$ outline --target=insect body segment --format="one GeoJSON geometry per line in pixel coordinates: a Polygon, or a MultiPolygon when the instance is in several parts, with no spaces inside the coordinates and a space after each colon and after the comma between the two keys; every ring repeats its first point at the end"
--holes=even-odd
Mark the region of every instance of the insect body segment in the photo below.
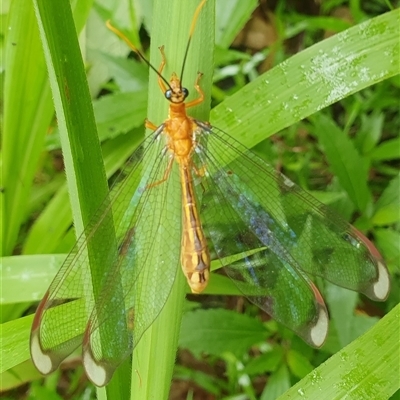
{"type": "MultiPolygon", "coordinates": [[[[210,255],[200,219],[193,186],[192,171],[194,167],[192,157],[196,144],[196,132],[200,132],[195,121],[187,115],[186,109],[199,104],[203,101],[204,95],[199,85],[201,74],[199,73],[195,83],[195,89],[200,94],[198,98],[188,103],[184,103],[189,91],[181,85],[180,78],[173,72],[168,88],[160,77],[166,62],[162,46],[161,49],[162,61],[159,70],[158,83],[166,98],[170,101],[169,118],[164,122],[162,132],[167,138],[167,147],[171,156],[163,181],[167,180],[174,161],[178,162],[182,194],[182,225],[181,262],[182,268],[193,293],[201,293],[207,285],[210,272],[210,255]]],[[[146,127],[152,128],[156,125],[147,122],[146,127]]]]}
{"type": "Polygon", "coordinates": [[[209,280],[210,256],[205,236],[202,228],[193,190],[193,184],[191,174],[188,166],[181,166],[182,201],[183,211],[183,227],[181,249],[181,262],[183,271],[187,279],[193,293],[201,293],[205,288],[209,280]]]}
{"type": "MultiPolygon", "coordinates": [[[[196,145],[195,131],[200,131],[195,121],[187,115],[186,109],[202,103],[204,99],[204,94],[200,87],[199,82],[202,74],[198,73],[194,87],[200,97],[186,103],[184,102],[190,92],[181,85],[181,81],[192,34],[199,14],[206,1],[202,0],[196,9],[190,29],[188,43],[186,49],[180,79],[175,72],[168,83],[162,75],[166,63],[166,59],[163,45],[160,49],[162,60],[157,72],[159,86],[165,97],[170,102],[168,118],[160,128],[146,120],[146,127],[163,134],[167,137],[167,145],[171,158],[162,180],[151,184],[146,188],[150,189],[168,179],[174,160],[179,165],[182,194],[182,209],[183,213],[182,224],[181,260],[182,268],[193,293],[201,293],[205,288],[209,280],[210,258],[207,245],[195,199],[192,176],[192,169],[196,168],[193,164],[191,157],[196,145]]],[[[155,69],[135,47],[130,43],[128,39],[111,25],[107,23],[108,27],[125,41],[154,71],[155,69]]]]}

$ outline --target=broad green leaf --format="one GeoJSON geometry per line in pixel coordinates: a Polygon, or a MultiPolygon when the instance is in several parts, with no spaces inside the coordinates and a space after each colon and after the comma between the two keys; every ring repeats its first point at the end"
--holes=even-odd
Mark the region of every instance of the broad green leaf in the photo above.
{"type": "MultiPolygon", "coordinates": [[[[58,190],[56,194],[50,201],[34,223],[25,241],[23,251],[25,254],[46,253],[57,251],[58,247],[66,234],[72,223],[72,216],[68,201],[68,192],[65,184],[58,190]],[[57,220],[57,224],[53,223],[57,220]]],[[[142,129],[138,129],[131,131],[125,135],[121,135],[107,142],[103,147],[103,154],[107,177],[111,177],[117,170],[121,168],[124,162],[132,153],[141,141],[143,137],[142,129]]]]}
{"type": "Polygon", "coordinates": [[[398,261],[400,258],[400,245],[399,247],[400,240],[400,233],[392,228],[386,229],[375,229],[374,233],[376,242],[388,262],[394,264],[398,271],[399,265],[398,261]]]}
{"type": "Polygon", "coordinates": [[[286,356],[288,366],[293,375],[299,378],[302,378],[312,371],[314,368],[306,357],[300,353],[294,350],[289,350],[286,356]]]}
{"type": "MultiPolygon", "coordinates": [[[[41,374],[39,373],[30,360],[23,363],[17,365],[11,369],[7,370],[0,374],[0,391],[5,391],[14,389],[19,387],[23,384],[27,384],[33,381],[38,380],[42,378],[41,374]]],[[[2,394],[4,400],[8,400],[7,399],[4,394],[2,394]]]]}
{"type": "Polygon", "coordinates": [[[30,190],[41,152],[45,135],[53,114],[53,108],[47,74],[32,3],[24,0],[11,1],[5,48],[5,60],[4,101],[2,144],[2,162],[1,185],[5,190],[0,196],[2,215],[2,224],[5,229],[1,230],[2,255],[8,255],[12,254],[27,205],[30,190]]]}
{"type": "Polygon", "coordinates": [[[329,305],[330,314],[333,324],[330,326],[335,328],[339,339],[340,347],[341,348],[348,344],[353,338],[352,334],[353,318],[354,312],[358,297],[357,293],[331,284],[327,283],[326,284],[325,298],[329,305]]]}
{"type": "Polygon", "coordinates": [[[65,254],[51,254],[49,255],[37,255],[17,256],[5,257],[1,259],[1,267],[2,287],[1,304],[13,304],[32,301],[40,301],[55,275],[59,269],[66,256],[65,254]]]}
{"type": "MultiPolygon", "coordinates": [[[[46,60],[49,77],[60,132],[68,186],[76,230],[79,236],[89,224],[96,210],[108,201],[108,189],[89,91],[76,33],[75,24],[73,20],[69,2],[65,1],[50,3],[40,0],[36,0],[34,5],[44,53],[46,60]],[[69,41],[64,41],[67,36],[69,41]]],[[[90,260],[90,284],[85,286],[87,293],[86,298],[95,300],[99,296],[101,282],[107,271],[108,266],[103,260],[99,259],[103,247],[102,236],[107,237],[111,251],[115,246],[115,236],[112,218],[108,215],[107,222],[102,225],[102,229],[98,229],[92,239],[86,250],[90,260]]],[[[119,315],[115,314],[108,322],[110,326],[119,315]]],[[[63,319],[73,321],[73,314],[69,320],[66,313],[63,319]]],[[[126,384],[126,393],[130,392],[126,384]]],[[[109,390],[113,390],[112,385],[109,390]]]]}
{"type": "Polygon", "coordinates": [[[318,114],[312,118],[314,130],[314,133],[318,136],[330,166],[333,171],[338,178],[341,185],[346,191],[353,202],[359,210],[364,211],[371,197],[367,184],[368,165],[365,159],[362,158],[345,132],[338,128],[332,120],[322,114],[318,114]]]}
{"type": "Polygon", "coordinates": [[[278,367],[284,360],[284,353],[282,347],[277,347],[272,349],[272,350],[262,354],[259,356],[251,359],[249,363],[244,368],[243,372],[249,374],[250,376],[263,375],[268,372],[272,372],[276,371],[278,367]]]}
{"type": "Polygon", "coordinates": [[[396,138],[385,141],[377,146],[373,151],[371,155],[371,158],[376,161],[385,160],[391,160],[395,159],[400,158],[400,138],[396,138]]]}
{"type": "Polygon", "coordinates": [[[347,346],[313,371],[279,398],[279,400],[291,399],[299,397],[311,400],[321,399],[321,392],[326,399],[339,399],[346,398],[350,400],[369,399],[387,399],[400,388],[399,376],[400,354],[398,343],[399,331],[400,305],[397,305],[394,309],[365,334],[347,346]]]}
{"type": "Polygon", "coordinates": [[[120,134],[125,134],[133,129],[142,125],[146,115],[147,99],[147,91],[142,91],[119,93],[101,97],[98,101],[94,103],[94,109],[99,137],[100,142],[120,134]]]}
{"type": "Polygon", "coordinates": [[[222,388],[229,389],[227,384],[221,379],[219,379],[213,375],[209,375],[203,372],[194,370],[191,368],[184,367],[180,365],[176,365],[174,372],[174,379],[177,380],[187,381],[189,380],[193,382],[197,385],[201,387],[209,393],[215,396],[219,397],[221,396],[222,388]]]}
{"type": "Polygon", "coordinates": [[[259,400],[263,400],[276,399],[280,395],[285,392],[291,386],[290,379],[290,375],[287,367],[285,364],[281,364],[280,368],[269,377],[268,384],[265,388],[259,400]]]}
{"type": "Polygon", "coordinates": [[[371,152],[373,150],[380,139],[382,134],[382,129],[384,121],[384,116],[381,111],[375,111],[371,115],[361,114],[361,126],[356,138],[356,144],[360,152],[364,154],[371,152]]]}
{"type": "Polygon", "coordinates": [[[139,92],[148,89],[148,83],[149,69],[142,63],[130,59],[112,56],[107,53],[102,54],[102,59],[106,64],[114,81],[121,93],[139,92]]]}
{"type": "Polygon", "coordinates": [[[1,324],[0,335],[1,342],[0,357],[2,361],[0,367],[0,373],[1,373],[29,359],[30,359],[29,350],[28,348],[30,328],[33,320],[33,315],[28,315],[30,316],[20,318],[3,324],[1,324]]]}
{"type": "MultiPolygon", "coordinates": [[[[183,274],[178,271],[177,277],[170,296],[159,316],[150,328],[146,331],[132,355],[132,398],[147,398],[162,399],[168,397],[175,359],[184,302],[184,294],[186,289],[183,274]],[[159,371],[163,371],[161,378],[159,371]]],[[[153,28],[150,52],[150,60],[157,68],[161,60],[159,46],[164,45],[167,61],[164,75],[169,79],[172,72],[180,73],[191,20],[198,2],[183,2],[175,0],[159,0],[154,3],[154,13],[152,23],[153,28]]],[[[189,114],[202,119],[207,119],[211,94],[210,90],[212,74],[212,59],[214,40],[214,1],[208,1],[199,15],[188,56],[182,85],[187,86],[191,94],[190,99],[196,97],[193,85],[199,70],[203,72],[202,86],[205,90],[205,102],[189,114]]],[[[160,91],[155,74],[149,74],[149,82],[148,119],[156,125],[161,123],[168,115],[167,111],[168,103],[160,91]]],[[[170,237],[171,243],[180,245],[180,238],[170,237]]],[[[176,247],[172,245],[171,252],[175,251],[176,247]]]]}
{"type": "Polygon", "coordinates": [[[229,47],[232,42],[248,20],[251,14],[257,6],[257,1],[253,0],[244,1],[238,0],[221,0],[216,3],[216,36],[215,41],[216,45],[226,48],[229,47]]]}
{"type": "Polygon", "coordinates": [[[233,136],[247,147],[251,147],[280,130],[358,91],[399,73],[399,63],[398,40],[400,21],[400,10],[396,9],[351,28],[312,46],[290,58],[262,75],[213,109],[211,113],[211,123],[233,136]]]}
{"type": "MultiPolygon", "coordinates": [[[[99,2],[93,2],[92,12],[89,15],[85,29],[82,35],[82,51],[84,55],[85,61],[89,67],[87,76],[90,90],[92,97],[96,97],[103,86],[112,76],[112,66],[110,69],[105,61],[104,57],[125,57],[130,51],[125,45],[121,43],[115,35],[111,35],[104,23],[105,20],[112,19],[116,15],[130,25],[129,21],[132,14],[131,10],[122,9],[130,7],[130,3],[125,0],[120,2],[108,2],[109,9],[102,9],[99,2]],[[105,14],[101,12],[105,10],[105,14]]],[[[102,5],[107,2],[101,2],[102,5]]]]}
{"type": "Polygon", "coordinates": [[[336,17],[324,16],[313,16],[297,14],[294,14],[292,18],[291,17],[291,22],[296,22],[296,24],[291,26],[287,30],[286,38],[294,37],[294,34],[298,34],[307,29],[315,30],[319,30],[319,29],[331,31],[336,33],[342,31],[351,27],[350,22],[336,17]]]}
{"type": "Polygon", "coordinates": [[[374,224],[379,226],[388,225],[396,223],[400,221],[400,174],[393,178],[390,182],[388,186],[384,191],[375,205],[375,212],[372,220],[374,224]]]}
{"type": "Polygon", "coordinates": [[[199,357],[203,352],[207,354],[220,355],[225,352],[229,352],[240,355],[252,345],[266,339],[267,331],[261,322],[253,318],[231,311],[220,309],[211,309],[209,310],[198,310],[186,313],[183,318],[180,336],[180,347],[188,349],[195,355],[199,357]]]}
{"type": "MultiPolygon", "coordinates": [[[[93,106],[100,143],[119,135],[129,133],[134,128],[142,127],[146,115],[147,99],[147,91],[142,90],[131,92],[122,92],[106,95],[97,100],[93,100],[93,106]]],[[[46,147],[48,151],[61,148],[60,137],[57,129],[51,135],[46,136],[46,147]]]]}
{"type": "Polygon", "coordinates": [[[51,388],[35,385],[31,389],[30,394],[33,398],[45,400],[62,400],[62,397],[57,393],[53,387],[49,387],[51,388]]]}
{"type": "MultiPolygon", "coordinates": [[[[5,189],[1,197],[4,226],[8,228],[2,233],[2,255],[8,255],[12,253],[22,221],[25,216],[25,209],[43,145],[44,139],[54,113],[48,77],[37,27],[37,23],[31,2],[23,0],[17,0],[10,3],[10,8],[8,22],[10,28],[6,30],[5,53],[5,66],[6,71],[4,85],[4,133],[2,137],[2,185],[5,189]]],[[[74,11],[77,18],[75,32],[81,30],[92,1],[79,1],[74,11]]]]}

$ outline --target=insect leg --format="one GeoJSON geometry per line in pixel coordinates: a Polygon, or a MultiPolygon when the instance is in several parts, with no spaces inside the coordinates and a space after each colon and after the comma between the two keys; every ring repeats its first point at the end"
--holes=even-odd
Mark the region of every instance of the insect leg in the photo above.
{"type": "Polygon", "coordinates": [[[147,119],[145,121],[145,127],[151,130],[156,131],[158,128],[158,126],[157,126],[147,119]]]}
{"type": "Polygon", "coordinates": [[[169,176],[173,165],[174,159],[174,158],[172,155],[169,161],[167,168],[162,179],[151,184],[146,186],[146,189],[149,189],[154,187],[164,182],[168,179],[169,176]]]}
{"type": "Polygon", "coordinates": [[[204,93],[199,84],[199,82],[203,74],[200,72],[198,72],[196,80],[194,86],[199,95],[199,97],[187,103],[185,103],[185,107],[188,108],[195,106],[203,102],[204,100],[204,93]]]}

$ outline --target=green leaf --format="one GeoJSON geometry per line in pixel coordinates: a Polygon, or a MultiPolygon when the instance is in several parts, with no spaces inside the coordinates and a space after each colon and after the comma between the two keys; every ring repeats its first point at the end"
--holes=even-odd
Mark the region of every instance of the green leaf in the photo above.
{"type": "Polygon", "coordinates": [[[143,63],[130,59],[113,56],[107,53],[99,53],[99,60],[103,61],[108,67],[111,76],[122,93],[136,92],[144,90],[148,91],[148,82],[149,70],[143,63]]]}
{"type": "Polygon", "coordinates": [[[65,254],[52,254],[48,255],[38,255],[16,256],[1,258],[2,293],[1,304],[13,304],[27,302],[37,301],[41,299],[66,257],[65,254]]]}
{"type": "Polygon", "coordinates": [[[382,251],[385,258],[389,263],[393,263],[398,270],[398,261],[400,258],[400,245],[399,247],[400,239],[400,234],[398,231],[388,228],[390,229],[375,229],[374,233],[376,242],[378,246],[382,251]]]}
{"type": "Polygon", "coordinates": [[[259,400],[263,400],[276,399],[280,395],[285,392],[291,385],[289,372],[287,366],[283,363],[278,370],[269,377],[268,383],[265,388],[259,400]]]}
{"type": "Polygon", "coordinates": [[[384,120],[384,114],[380,111],[375,111],[371,115],[361,114],[361,122],[362,124],[360,130],[357,135],[356,140],[357,146],[363,155],[372,151],[375,147],[381,137],[384,120]]]}
{"type": "Polygon", "coordinates": [[[322,114],[318,114],[312,118],[313,125],[315,134],[318,135],[320,141],[331,168],[338,178],[341,185],[347,192],[350,198],[360,211],[364,211],[371,198],[367,184],[368,166],[366,161],[359,155],[352,142],[343,131],[336,126],[332,120],[322,114]]]}
{"type": "Polygon", "coordinates": [[[293,27],[292,25],[288,30],[289,32],[287,33],[286,38],[295,36],[293,34],[298,34],[302,31],[310,29],[316,30],[321,29],[327,31],[339,32],[351,27],[350,22],[336,17],[320,16],[311,16],[307,15],[295,14],[291,19],[298,23],[293,27]]]}
{"type": "Polygon", "coordinates": [[[108,193],[108,188],[104,171],[101,152],[96,129],[92,105],[77,39],[69,3],[61,2],[57,4],[57,12],[39,0],[35,5],[47,64],[60,131],[67,177],[75,218],[75,222],[78,232],[82,232],[84,226],[88,225],[95,210],[97,210],[108,193]],[[70,38],[67,46],[63,40],[65,36],[70,38]],[[99,166],[89,170],[86,165],[99,166]],[[91,149],[90,153],[87,150],[83,156],[84,149],[91,149]]]}
{"type": "Polygon", "coordinates": [[[44,400],[62,400],[62,397],[57,394],[54,389],[55,388],[49,388],[36,385],[35,385],[30,392],[30,394],[32,398],[44,400]]]}
{"type": "Polygon", "coordinates": [[[251,359],[245,367],[243,372],[252,376],[265,374],[267,372],[272,372],[276,371],[278,367],[283,361],[284,354],[282,347],[277,347],[263,354],[258,357],[251,359]]]}
{"type": "Polygon", "coordinates": [[[220,398],[222,390],[221,386],[226,387],[227,386],[222,379],[218,379],[214,376],[209,375],[203,372],[194,370],[192,368],[188,368],[178,365],[175,367],[174,378],[176,380],[187,381],[191,381],[205,390],[209,393],[220,398]]]}
{"type": "MultiPolygon", "coordinates": [[[[86,22],[86,26],[82,36],[84,38],[82,46],[82,51],[85,56],[85,60],[89,68],[87,75],[90,91],[95,98],[106,82],[110,80],[115,72],[113,65],[108,67],[105,58],[113,58],[115,61],[121,57],[126,57],[130,50],[126,45],[122,44],[116,36],[111,34],[105,25],[104,21],[108,19],[114,20],[115,15],[124,21],[128,26],[131,22],[136,25],[136,21],[131,20],[132,15],[131,10],[125,10],[131,5],[126,2],[112,3],[108,4],[109,9],[103,13],[104,9],[99,6],[100,2],[92,2],[93,6],[86,22]]],[[[141,75],[145,69],[142,65],[141,75]]],[[[128,87],[130,88],[125,87],[128,92],[132,86],[128,87]]],[[[136,73],[139,70],[135,68],[136,73]]]]}
{"type": "Polygon", "coordinates": [[[251,14],[257,6],[257,0],[251,0],[243,1],[239,0],[221,0],[216,3],[216,36],[215,41],[216,45],[226,48],[228,48],[248,20],[251,14]]]}
{"type": "MultiPolygon", "coordinates": [[[[106,140],[131,131],[134,128],[142,127],[144,121],[146,116],[147,98],[147,90],[142,90],[131,92],[121,92],[103,96],[98,100],[93,100],[93,107],[100,143],[106,140]]],[[[48,151],[61,148],[61,144],[58,130],[56,128],[54,132],[46,137],[46,148],[48,151]]]]}
{"type": "MultiPolygon", "coordinates": [[[[67,186],[63,185],[49,202],[40,215],[35,221],[29,232],[24,244],[23,253],[26,254],[45,253],[58,251],[60,244],[64,238],[72,223],[72,216],[69,204],[67,186]],[[58,224],[53,224],[56,219],[58,224]]],[[[121,135],[107,142],[103,147],[103,154],[107,177],[109,178],[118,170],[122,167],[126,159],[131,155],[143,138],[143,130],[139,128],[125,135],[121,135]]]]}
{"type": "MultiPolygon", "coordinates": [[[[186,288],[184,277],[180,270],[177,275],[170,297],[153,325],[144,333],[132,356],[132,398],[155,399],[162,399],[168,397],[175,359],[186,288]]],[[[159,46],[164,45],[167,62],[163,75],[168,79],[174,71],[179,74],[181,69],[191,21],[198,2],[183,2],[179,0],[159,0],[154,3],[153,26],[150,54],[150,60],[157,68],[161,60],[159,46]]],[[[205,91],[205,102],[189,112],[193,116],[207,120],[211,95],[212,59],[214,40],[214,1],[208,1],[200,13],[191,42],[182,83],[191,93],[190,100],[196,97],[193,87],[198,71],[202,71],[204,75],[201,82],[202,87],[205,91]]],[[[152,73],[149,78],[148,120],[157,125],[164,121],[168,113],[168,103],[160,91],[156,75],[152,73]]],[[[168,236],[172,244],[170,252],[177,251],[181,238],[168,236]]]]}
{"type": "Polygon", "coordinates": [[[286,356],[288,365],[293,375],[299,378],[303,378],[314,369],[309,360],[300,353],[294,350],[290,349],[286,356]]]}
{"type": "MultiPolygon", "coordinates": [[[[76,231],[79,236],[89,224],[97,210],[102,205],[107,209],[108,195],[108,188],[89,90],[70,6],[69,1],[60,1],[56,3],[48,3],[42,0],[36,0],[34,5],[47,66],[60,133],[68,185],[76,231]]],[[[85,286],[87,297],[97,299],[101,292],[101,283],[107,272],[108,265],[100,257],[103,246],[103,238],[107,238],[107,243],[110,249],[116,246],[112,215],[108,214],[101,227],[91,236],[91,240],[86,249],[90,262],[90,284],[85,286]]],[[[118,375],[108,389],[110,394],[113,390],[118,394],[118,375]]],[[[111,325],[118,314],[112,316],[106,323],[111,325]]],[[[125,391],[124,398],[129,392],[129,385],[124,384],[125,391]]],[[[115,292],[115,297],[122,294],[115,292]]],[[[101,329],[108,328],[102,325],[101,329]]]]}
{"type": "Polygon", "coordinates": [[[348,344],[354,338],[352,334],[353,318],[354,312],[358,297],[358,293],[327,283],[326,284],[326,299],[329,305],[330,314],[333,324],[330,328],[335,327],[341,348],[348,344]]]}
{"type": "Polygon", "coordinates": [[[399,374],[400,356],[398,342],[399,332],[400,305],[397,305],[394,309],[365,334],[347,346],[313,371],[279,398],[281,400],[297,398],[299,395],[310,400],[320,400],[322,392],[325,399],[338,399],[345,398],[350,400],[369,399],[387,399],[400,388],[399,374]]]}
{"type": "Polygon", "coordinates": [[[235,312],[221,309],[213,309],[209,310],[198,310],[186,313],[183,317],[179,343],[180,347],[188,349],[199,358],[202,352],[209,354],[220,355],[225,352],[230,352],[236,355],[240,355],[254,344],[263,341],[267,336],[267,331],[261,322],[251,317],[239,314],[235,312]]]}
{"type": "Polygon", "coordinates": [[[33,315],[29,315],[29,316],[21,318],[2,324],[1,323],[0,336],[1,347],[0,350],[0,357],[2,361],[0,367],[0,373],[1,373],[31,358],[30,357],[28,348],[30,328],[33,320],[33,315]]]}
{"type": "Polygon", "coordinates": [[[211,113],[211,121],[213,125],[227,132],[249,148],[273,134],[349,95],[399,73],[399,63],[398,40],[400,21],[400,10],[396,9],[351,28],[316,44],[297,54],[263,74],[213,109],[211,113]]]}
{"type": "Polygon", "coordinates": [[[387,160],[391,160],[400,158],[400,138],[395,138],[383,142],[374,149],[371,155],[372,160],[376,161],[387,160]]]}
{"type": "Polygon", "coordinates": [[[146,116],[147,100],[147,91],[142,91],[119,93],[104,96],[93,104],[95,113],[98,132],[100,141],[112,138],[122,133],[125,134],[134,128],[141,127],[146,116]]]}
{"type": "Polygon", "coordinates": [[[400,191],[400,174],[393,178],[390,182],[375,205],[375,212],[372,219],[373,224],[380,226],[393,224],[400,221],[400,199],[399,195],[400,191]]]}
{"type": "Polygon", "coordinates": [[[14,248],[27,205],[30,190],[41,152],[45,135],[53,114],[53,108],[45,63],[43,55],[36,22],[31,1],[17,0],[11,2],[8,22],[7,37],[4,55],[6,73],[4,80],[4,104],[2,144],[2,161],[1,186],[4,190],[0,197],[2,214],[2,225],[5,229],[1,231],[1,249],[2,255],[11,255],[14,248]]]}
{"type": "MultiPolygon", "coordinates": [[[[21,384],[26,384],[31,382],[42,378],[41,374],[39,373],[30,360],[29,360],[1,373],[0,376],[0,391],[5,391],[17,388],[21,386],[21,384]]],[[[5,394],[3,392],[2,397],[5,400],[6,400],[5,394]]]]}

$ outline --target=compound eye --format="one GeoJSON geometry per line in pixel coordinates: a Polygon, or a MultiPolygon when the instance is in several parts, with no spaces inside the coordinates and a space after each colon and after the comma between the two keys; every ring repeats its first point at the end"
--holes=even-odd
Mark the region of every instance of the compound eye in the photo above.
{"type": "Polygon", "coordinates": [[[165,93],[165,95],[164,93],[166,99],[170,100],[172,97],[172,92],[169,88],[165,93]]]}
{"type": "Polygon", "coordinates": [[[182,92],[185,98],[188,97],[189,93],[188,89],[186,88],[182,88],[182,92]]]}

